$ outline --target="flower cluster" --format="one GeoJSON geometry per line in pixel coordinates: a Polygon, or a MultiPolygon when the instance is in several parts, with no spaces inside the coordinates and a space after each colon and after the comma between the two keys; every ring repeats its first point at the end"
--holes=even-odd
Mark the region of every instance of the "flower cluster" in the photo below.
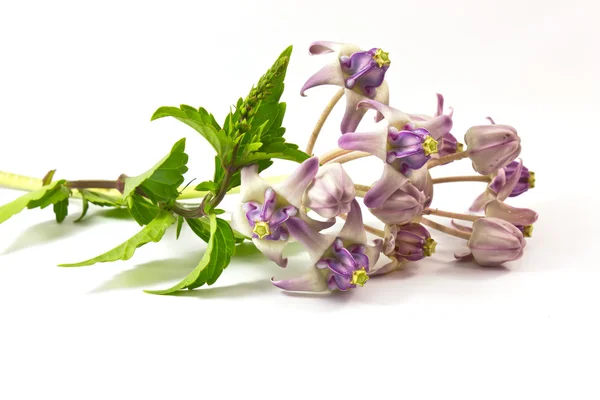
{"type": "Polygon", "coordinates": [[[433,255],[437,244],[426,227],[465,239],[468,250],[455,252],[458,259],[471,258],[481,266],[496,266],[520,258],[537,216],[533,210],[512,207],[504,202],[507,198],[520,195],[534,187],[535,177],[517,158],[521,150],[520,139],[515,128],[508,125],[478,125],[466,130],[463,146],[452,132],[454,110],[444,113],[444,96],[437,94],[437,111],[432,115],[406,113],[389,106],[389,90],[384,78],[391,64],[388,54],[379,48],[363,50],[353,45],[321,41],[313,43],[309,50],[310,54],[332,53],[333,57],[305,83],[301,90],[303,97],[306,90],[321,85],[336,85],[343,88],[347,104],[338,141],[339,153],[320,162],[318,157],[309,158],[283,183],[271,186],[257,175],[257,166],[246,167],[242,173],[242,203],[233,219],[235,229],[252,238],[255,245],[280,266],[286,266],[287,261],[282,255],[285,246],[291,239],[300,242],[309,254],[312,266],[297,278],[273,281],[274,285],[284,290],[314,292],[338,290],[344,291],[364,285],[370,277],[394,271],[408,262],[414,262],[433,255]],[[462,180],[488,182],[487,188],[471,205],[470,212],[484,211],[484,215],[452,213],[430,208],[435,183],[458,182],[462,180]],[[383,174],[369,186],[355,184],[343,167],[344,162],[367,155],[378,157],[383,162],[383,174]],[[430,173],[432,168],[469,158],[478,176],[433,179],[430,173]],[[383,230],[364,226],[359,198],[374,217],[385,225],[383,230]],[[368,110],[376,111],[375,129],[363,131],[355,130],[368,110]],[[452,226],[442,225],[426,217],[430,215],[473,221],[472,228],[452,221],[452,226]],[[340,231],[331,230],[337,217],[346,220],[340,231]],[[390,260],[381,266],[376,266],[381,254],[390,260]],[[367,229],[380,238],[368,241],[367,229]]]}

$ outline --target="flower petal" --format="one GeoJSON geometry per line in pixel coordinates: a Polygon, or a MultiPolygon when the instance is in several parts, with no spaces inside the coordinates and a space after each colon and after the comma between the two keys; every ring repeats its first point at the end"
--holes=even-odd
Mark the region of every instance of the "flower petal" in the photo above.
{"type": "Polygon", "coordinates": [[[310,77],[302,87],[300,92],[301,96],[305,96],[305,91],[311,88],[322,85],[334,85],[342,87],[345,87],[344,77],[340,66],[339,59],[335,58],[310,77]]]}
{"type": "Polygon", "coordinates": [[[291,236],[297,240],[306,247],[306,249],[313,263],[317,263],[322,258],[324,253],[331,247],[337,236],[321,234],[312,230],[306,222],[297,217],[292,217],[286,222],[286,226],[291,236]]]}
{"type": "MultiPolygon", "coordinates": [[[[389,87],[386,81],[385,80],[377,90],[377,93],[374,100],[382,104],[387,105],[389,104],[389,87]]],[[[375,122],[378,122],[384,119],[384,117],[382,113],[378,111],[375,118],[375,122]]]]}
{"type": "Polygon", "coordinates": [[[351,202],[351,209],[347,216],[346,222],[338,235],[339,238],[354,243],[367,244],[367,237],[363,221],[361,209],[356,199],[351,202]]]}
{"type": "Polygon", "coordinates": [[[382,176],[365,195],[364,200],[364,204],[369,208],[376,208],[381,207],[384,202],[395,192],[407,183],[408,179],[402,174],[396,170],[390,165],[386,163],[384,169],[382,176]]]}
{"type": "Polygon", "coordinates": [[[251,227],[246,217],[246,214],[241,203],[235,209],[231,217],[231,224],[232,228],[239,232],[247,237],[252,237],[253,232],[251,227]]]}
{"type": "Polygon", "coordinates": [[[436,140],[438,140],[445,135],[449,133],[453,125],[452,118],[447,115],[441,115],[427,121],[413,121],[414,126],[418,128],[422,128],[427,129],[432,137],[436,140]]]}
{"type": "Polygon", "coordinates": [[[241,173],[241,188],[240,186],[241,202],[244,203],[250,201],[254,201],[262,204],[264,201],[264,195],[269,186],[258,174],[258,164],[254,164],[249,166],[242,168],[241,173]]]}
{"type": "Polygon", "coordinates": [[[275,191],[295,207],[300,208],[301,206],[302,197],[307,187],[317,174],[319,167],[319,161],[318,157],[311,157],[298,166],[296,170],[284,181],[274,186],[275,191]]]}
{"type": "MultiPolygon", "coordinates": [[[[341,149],[364,151],[374,155],[385,161],[386,157],[387,132],[381,131],[382,132],[362,133],[354,132],[346,133],[338,138],[338,145],[341,149]]],[[[378,124],[384,124],[382,121],[378,124]]]]}
{"type": "Polygon", "coordinates": [[[314,268],[310,268],[308,272],[301,276],[286,280],[279,280],[271,279],[272,284],[286,291],[309,292],[323,292],[328,290],[327,283],[324,274],[314,268]]]}
{"type": "Polygon", "coordinates": [[[530,225],[536,222],[538,218],[538,214],[534,211],[530,209],[513,207],[497,200],[495,200],[488,203],[485,208],[486,217],[499,218],[517,226],[525,226],[530,225]]]}
{"type": "Polygon", "coordinates": [[[476,198],[472,204],[469,209],[470,212],[479,212],[483,210],[488,202],[492,201],[496,199],[496,195],[490,190],[486,188],[486,190],[476,198]]]}
{"type": "Polygon", "coordinates": [[[324,41],[315,41],[310,45],[309,50],[309,55],[316,55],[325,54],[333,52],[338,52],[342,48],[343,44],[338,42],[324,41]]]}
{"type": "Polygon", "coordinates": [[[466,261],[472,259],[472,254],[470,250],[468,249],[464,249],[466,250],[459,250],[454,253],[454,257],[457,259],[462,261],[462,260],[466,261]]]}
{"type": "Polygon", "coordinates": [[[254,244],[262,253],[281,267],[286,268],[289,259],[283,257],[282,254],[284,249],[288,242],[284,240],[270,240],[254,238],[252,240],[254,244]]]}
{"type": "Polygon", "coordinates": [[[374,276],[380,276],[388,274],[398,270],[403,269],[404,265],[406,264],[406,260],[396,260],[392,259],[391,262],[388,263],[377,269],[372,272],[369,273],[369,276],[373,277],[374,276]]]}
{"type": "Polygon", "coordinates": [[[377,110],[387,120],[389,124],[395,126],[399,131],[405,128],[406,124],[410,123],[410,119],[407,114],[399,110],[395,109],[375,100],[365,99],[357,104],[359,108],[364,108],[377,110]]]}
{"type": "Polygon", "coordinates": [[[351,132],[355,130],[366,113],[366,109],[360,109],[357,107],[360,102],[366,98],[366,97],[349,89],[345,89],[346,103],[346,109],[340,125],[341,133],[351,132]]]}
{"type": "MultiPolygon", "coordinates": [[[[510,177],[507,177],[506,182],[498,193],[498,199],[502,201],[509,197],[512,192],[518,183],[521,176],[521,172],[523,167],[523,163],[522,159],[519,159],[518,163],[513,173],[510,177]]],[[[501,171],[506,171],[503,167],[501,171]]]]}

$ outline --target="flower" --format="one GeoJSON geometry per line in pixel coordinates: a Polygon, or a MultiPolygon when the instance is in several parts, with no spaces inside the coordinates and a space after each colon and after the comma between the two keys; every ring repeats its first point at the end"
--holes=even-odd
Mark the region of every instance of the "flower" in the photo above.
{"type": "Polygon", "coordinates": [[[506,262],[519,259],[523,255],[523,250],[526,245],[522,232],[511,223],[498,218],[488,217],[478,219],[473,223],[472,234],[467,244],[470,251],[455,254],[455,258],[462,259],[472,257],[480,265],[488,267],[496,267],[501,265],[506,262]]]}
{"type": "Polygon", "coordinates": [[[375,240],[373,245],[368,245],[360,208],[357,201],[353,200],[346,222],[338,235],[321,234],[312,230],[307,223],[299,219],[290,220],[288,227],[291,235],[304,245],[314,265],[302,276],[286,280],[278,280],[272,279],[272,283],[279,288],[290,291],[321,292],[328,290],[336,290],[345,291],[365,284],[369,278],[369,271],[377,263],[383,242],[379,239],[375,240]]]}
{"type": "Polygon", "coordinates": [[[421,117],[414,119],[408,115],[398,110],[372,100],[364,100],[359,103],[357,107],[375,109],[384,116],[384,121],[377,123],[375,132],[368,133],[348,132],[338,139],[338,144],[342,149],[363,151],[373,154],[403,173],[411,169],[420,169],[438,150],[438,140],[450,131],[452,124],[452,118],[447,115],[440,115],[426,120],[421,117]]]}
{"type": "Polygon", "coordinates": [[[513,161],[504,168],[506,174],[507,180],[510,180],[513,175],[519,171],[519,178],[515,186],[509,195],[509,197],[516,197],[525,192],[535,187],[535,173],[531,171],[526,167],[521,165],[520,171],[519,168],[520,163],[516,161],[513,161]]]}
{"type": "Polygon", "coordinates": [[[521,193],[513,194],[523,189],[519,185],[523,177],[523,170],[522,159],[504,168],[499,169],[494,176],[484,192],[475,199],[469,210],[473,212],[482,211],[487,203],[496,199],[503,201],[511,195],[515,196],[521,193]]]}
{"type": "Polygon", "coordinates": [[[384,247],[383,251],[385,255],[397,261],[403,260],[412,261],[417,261],[433,254],[437,245],[436,241],[432,239],[430,234],[426,228],[419,224],[415,223],[411,223],[404,225],[387,225],[385,230],[386,236],[384,243],[384,247]]]}
{"type": "Polygon", "coordinates": [[[307,89],[322,85],[335,85],[345,88],[346,103],[346,110],[341,123],[341,133],[352,131],[358,126],[367,110],[357,108],[357,104],[363,99],[374,99],[387,104],[389,100],[389,92],[387,84],[384,80],[385,74],[390,65],[388,54],[381,49],[375,48],[367,51],[363,51],[355,45],[324,41],[318,41],[311,44],[308,53],[312,55],[336,52],[336,58],[329,63],[307,80],[300,92],[303,97],[307,89]]]}
{"type": "Polygon", "coordinates": [[[351,202],[355,199],[356,191],[354,185],[351,179],[345,171],[341,164],[337,163],[333,163],[322,166],[317,174],[315,179],[308,187],[303,198],[303,204],[324,218],[332,218],[336,217],[341,213],[349,213],[351,206],[351,202]]]}
{"type": "Polygon", "coordinates": [[[512,224],[516,227],[523,233],[525,237],[532,237],[533,225],[538,220],[538,214],[534,211],[530,209],[513,207],[498,200],[494,200],[486,204],[485,211],[486,217],[498,218],[506,221],[512,224]]]}
{"type": "Polygon", "coordinates": [[[401,225],[409,223],[416,217],[420,216],[425,206],[425,202],[431,202],[431,197],[427,198],[425,194],[418,188],[404,175],[397,171],[390,165],[386,163],[381,179],[375,183],[365,195],[364,200],[364,204],[370,209],[371,213],[386,224],[394,225],[401,225]]]}
{"type": "Polygon", "coordinates": [[[471,159],[473,167],[477,172],[483,175],[487,175],[492,173],[509,164],[518,157],[521,151],[520,139],[515,129],[511,126],[494,124],[496,125],[484,125],[471,127],[465,134],[465,141],[467,145],[469,158],[471,159]]]}
{"type": "Polygon", "coordinates": [[[441,143],[438,147],[438,153],[439,157],[441,157],[459,152],[462,152],[464,148],[463,144],[458,142],[455,136],[450,133],[448,133],[441,137],[440,143],[441,143]]]}
{"type": "Polygon", "coordinates": [[[305,190],[316,175],[319,168],[319,162],[316,156],[305,161],[284,181],[272,187],[258,176],[258,165],[245,166],[241,171],[241,203],[232,216],[232,226],[241,233],[251,238],[256,247],[274,262],[283,267],[287,266],[287,259],[281,255],[289,239],[289,230],[287,226],[291,219],[295,218],[306,221],[314,229],[321,230],[333,225],[334,221],[321,222],[312,220],[305,214],[300,212],[301,208],[301,200],[305,190]]]}

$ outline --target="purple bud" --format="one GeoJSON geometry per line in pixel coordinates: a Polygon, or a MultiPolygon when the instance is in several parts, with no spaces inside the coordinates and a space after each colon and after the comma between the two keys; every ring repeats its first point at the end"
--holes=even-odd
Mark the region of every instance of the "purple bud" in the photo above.
{"type": "Polygon", "coordinates": [[[353,183],[351,179],[344,170],[341,164],[337,163],[332,163],[321,167],[315,179],[309,186],[303,197],[303,204],[324,218],[333,218],[342,213],[349,213],[352,201],[355,197],[356,191],[353,183]]]}
{"type": "Polygon", "coordinates": [[[513,127],[506,125],[484,125],[471,127],[465,135],[465,140],[474,169],[482,175],[488,175],[507,165],[514,160],[519,155],[521,150],[520,139],[516,131],[513,127]]]}
{"type": "Polygon", "coordinates": [[[395,225],[401,225],[409,223],[414,218],[422,213],[424,205],[427,200],[426,196],[411,183],[407,183],[388,197],[380,207],[370,209],[372,214],[386,224],[395,225]]]}
{"type": "Polygon", "coordinates": [[[374,98],[376,89],[381,86],[384,80],[385,74],[390,65],[388,54],[381,49],[374,48],[368,51],[356,52],[349,56],[344,56],[340,57],[340,64],[343,72],[346,77],[345,82],[346,88],[354,90],[370,98],[374,98]]]}
{"type": "Polygon", "coordinates": [[[437,243],[431,237],[430,233],[422,225],[415,223],[410,223],[402,226],[394,225],[386,225],[386,237],[384,245],[384,253],[385,255],[398,261],[404,260],[411,261],[417,261],[427,256],[431,256],[435,251],[437,243]]]}
{"type": "MultiPolygon", "coordinates": [[[[535,187],[535,173],[530,171],[523,165],[520,170],[520,176],[515,186],[512,191],[509,195],[509,197],[516,197],[530,189],[535,187]]],[[[513,174],[519,170],[519,162],[513,161],[504,168],[506,175],[506,180],[510,181],[513,174]]]]}
{"type": "Polygon", "coordinates": [[[440,157],[441,157],[463,151],[463,144],[458,142],[455,136],[450,133],[446,133],[440,140],[440,144],[438,147],[438,153],[440,157]]]}
{"type": "Polygon", "coordinates": [[[468,246],[476,262],[483,266],[499,266],[505,262],[517,260],[522,256],[524,248],[526,244],[522,231],[509,222],[497,218],[487,217],[478,219],[473,224],[473,232],[468,242],[468,246]]]}
{"type": "Polygon", "coordinates": [[[431,157],[431,154],[438,153],[437,142],[430,134],[428,130],[421,128],[398,131],[395,127],[391,126],[388,130],[388,136],[387,140],[388,146],[386,162],[395,165],[399,171],[404,172],[408,168],[413,169],[418,169],[424,166],[431,157]]]}

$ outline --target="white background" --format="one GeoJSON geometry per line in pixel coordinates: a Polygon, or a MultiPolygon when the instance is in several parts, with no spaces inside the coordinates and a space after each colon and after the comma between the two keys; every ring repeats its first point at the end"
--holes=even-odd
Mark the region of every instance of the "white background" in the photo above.
{"type": "MultiPolygon", "coordinates": [[[[95,209],[85,222],[73,225],[80,205],[74,204],[65,223],[56,226],[50,209],[26,211],[0,226],[0,399],[60,398],[64,399],[211,398],[349,398],[598,399],[600,266],[593,254],[598,239],[597,164],[600,17],[598,3],[592,0],[418,1],[197,1],[191,2],[59,1],[1,2],[0,13],[0,170],[41,177],[48,169],[58,168],[57,177],[71,179],[114,179],[121,173],[138,174],[157,162],[180,137],[188,137],[189,177],[204,180],[212,175],[212,152],[194,131],[174,120],[148,121],[157,106],[187,104],[209,108],[220,122],[236,99],[244,94],[289,43],[295,46],[286,84],[288,140],[304,145],[321,110],[336,88],[313,88],[305,99],[299,96],[300,87],[325,59],[306,54],[313,40],[343,41],[388,50],[393,64],[387,74],[393,106],[410,112],[433,113],[437,91],[455,108],[455,135],[460,138],[469,126],[483,123],[486,116],[516,126],[522,138],[524,164],[537,172],[537,187],[511,203],[534,208],[541,214],[523,258],[500,271],[453,263],[452,253],[461,241],[439,237],[437,256],[419,263],[406,272],[371,281],[363,288],[344,295],[313,297],[286,295],[269,284],[270,276],[292,276],[309,261],[297,248],[292,248],[289,267],[284,272],[246,245],[216,285],[179,296],[151,296],[141,289],[166,287],[184,277],[200,259],[204,246],[188,229],[177,242],[171,230],[163,242],[145,246],[129,261],[75,269],[58,269],[57,263],[78,261],[102,253],[137,232],[138,224],[95,209]]],[[[433,206],[461,213],[483,188],[480,183],[438,186],[433,206]]],[[[318,155],[336,145],[342,106],[335,110],[315,150],[318,155]]],[[[348,164],[356,183],[370,183],[379,177],[381,162],[348,164]]],[[[436,176],[471,173],[468,161],[435,171],[436,176]]],[[[0,190],[2,203],[17,197],[17,192],[0,190]]],[[[276,174],[293,166],[282,161],[276,174]]],[[[367,116],[360,128],[373,126],[367,116]]]]}

